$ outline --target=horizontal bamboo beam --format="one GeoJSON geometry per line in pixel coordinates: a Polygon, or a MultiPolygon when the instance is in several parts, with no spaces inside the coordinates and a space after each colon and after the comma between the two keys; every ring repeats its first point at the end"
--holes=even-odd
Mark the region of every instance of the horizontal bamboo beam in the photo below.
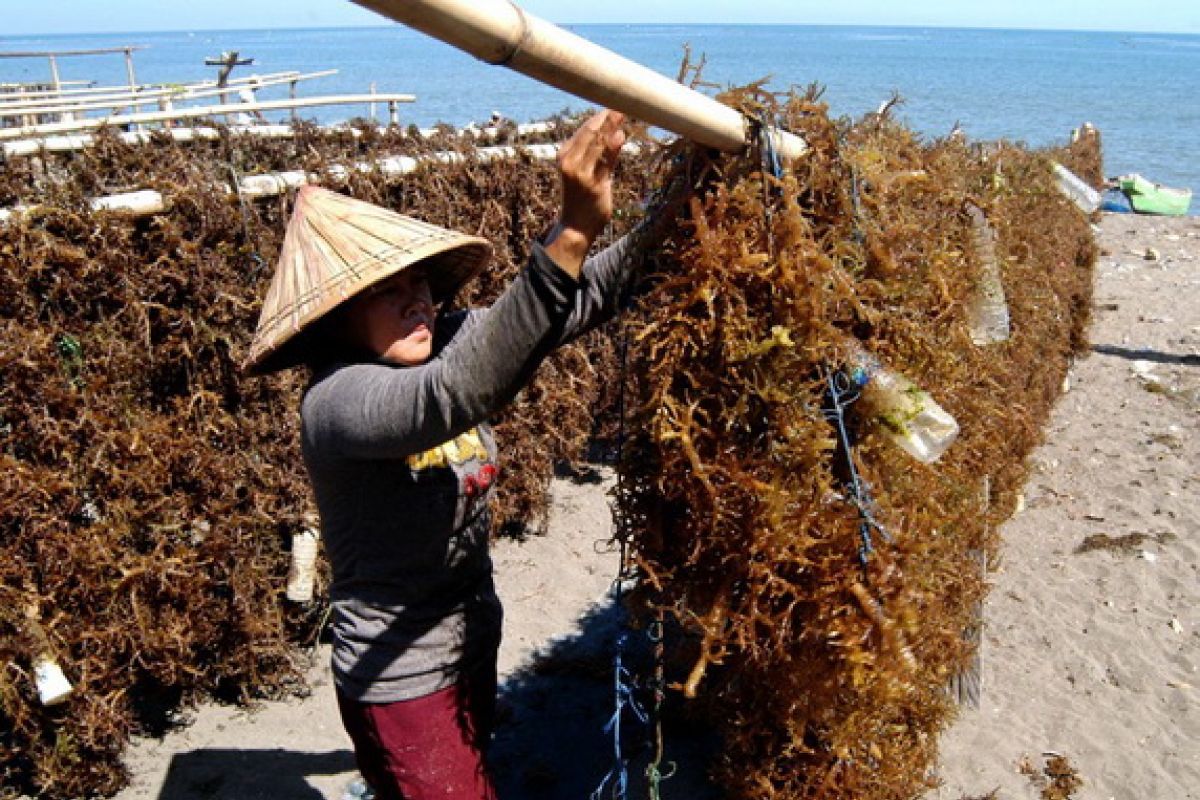
{"type": "MultiPolygon", "coordinates": [[[[733,152],[746,148],[752,133],[740,112],[658,73],[524,11],[509,0],[354,0],[354,2],[463,50],[488,63],[505,66],[547,84],[722,151],[733,152]]],[[[770,131],[777,151],[785,158],[798,158],[809,148],[801,138],[785,131],[770,131]]]]}
{"type": "MultiPolygon", "coordinates": [[[[52,93],[60,92],[65,93],[99,90],[101,87],[95,87],[95,81],[84,79],[59,80],[60,86],[77,86],[88,87],[81,89],[59,90],[38,88],[33,90],[33,86],[42,87],[48,85],[46,80],[36,80],[25,82],[0,82],[0,97],[9,92],[52,93]]],[[[102,87],[107,90],[111,87],[102,87]]]]}
{"type": "Polygon", "coordinates": [[[170,111],[148,112],[78,120],[15,128],[0,128],[0,140],[8,140],[101,128],[101,127],[170,121],[180,119],[198,118],[257,111],[285,110],[326,105],[370,104],[384,102],[390,104],[415,102],[416,97],[410,94],[359,94],[355,95],[335,95],[244,103],[222,104],[204,107],[175,109],[170,111]]]}
{"type": "Polygon", "coordinates": [[[147,45],[129,45],[109,48],[83,49],[52,51],[12,51],[0,52],[0,58],[58,57],[63,56],[83,56],[107,54],[124,53],[146,49],[147,45]]]}

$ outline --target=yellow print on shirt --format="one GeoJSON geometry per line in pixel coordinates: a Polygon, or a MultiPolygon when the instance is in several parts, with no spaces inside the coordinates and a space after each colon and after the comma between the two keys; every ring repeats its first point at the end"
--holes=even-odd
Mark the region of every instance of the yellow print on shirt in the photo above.
{"type": "Polygon", "coordinates": [[[474,458],[485,462],[489,456],[476,428],[462,434],[429,450],[408,456],[406,460],[409,467],[414,470],[421,470],[444,466],[448,464],[462,464],[474,458]]]}

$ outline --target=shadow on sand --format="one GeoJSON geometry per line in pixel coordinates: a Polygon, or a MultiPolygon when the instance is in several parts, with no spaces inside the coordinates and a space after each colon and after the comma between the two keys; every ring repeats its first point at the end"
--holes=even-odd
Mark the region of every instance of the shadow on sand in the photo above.
{"type": "MultiPolygon", "coordinates": [[[[501,685],[497,730],[490,756],[500,800],[586,800],[595,792],[615,763],[613,734],[604,730],[615,709],[613,669],[617,643],[624,628],[624,612],[610,601],[593,608],[572,635],[553,640],[501,685]]],[[[354,772],[354,758],[347,741],[347,749],[327,752],[304,752],[264,748],[210,748],[174,755],[157,800],[339,800],[324,794],[309,783],[311,777],[354,772]]],[[[675,772],[660,784],[663,799],[712,800],[720,796],[704,777],[717,742],[697,722],[685,720],[669,704],[663,711],[664,773],[675,772]]],[[[627,710],[622,717],[622,741],[628,776],[627,798],[638,800],[649,796],[645,769],[652,753],[651,729],[627,710]]],[[[635,676],[652,675],[649,643],[639,631],[628,632],[623,661],[635,676]]],[[[615,796],[611,780],[597,797],[606,800],[615,796]]]]}
{"type": "MultiPolygon", "coordinates": [[[[581,622],[575,634],[551,642],[503,684],[500,691],[500,719],[490,757],[500,800],[585,800],[595,793],[616,762],[613,732],[604,730],[617,708],[613,676],[614,658],[625,624],[625,612],[610,601],[594,608],[581,622]]],[[[662,713],[664,751],[661,772],[674,774],[659,785],[662,799],[708,800],[720,795],[706,780],[707,766],[716,747],[716,739],[695,721],[685,721],[669,703],[662,713]]],[[[653,752],[652,729],[627,709],[622,715],[621,737],[628,778],[627,797],[633,800],[649,797],[646,769],[653,752]]],[[[653,674],[650,644],[642,631],[627,631],[622,661],[633,675],[643,679],[653,674]]],[[[603,800],[614,797],[612,775],[596,798],[603,800]]],[[[634,697],[648,710],[649,692],[637,691],[634,697]]]]}
{"type": "Polygon", "coordinates": [[[355,769],[353,754],[349,749],[327,752],[298,752],[281,749],[258,749],[208,748],[175,755],[172,760],[158,800],[194,800],[224,798],[243,800],[275,800],[280,797],[289,800],[323,800],[323,795],[306,781],[309,776],[337,774],[355,769]]]}
{"type": "Polygon", "coordinates": [[[1194,366],[1200,366],[1200,355],[1163,353],[1159,351],[1144,349],[1134,349],[1110,345],[1098,344],[1091,348],[1093,352],[1099,354],[1163,364],[1176,364],[1194,366]]]}

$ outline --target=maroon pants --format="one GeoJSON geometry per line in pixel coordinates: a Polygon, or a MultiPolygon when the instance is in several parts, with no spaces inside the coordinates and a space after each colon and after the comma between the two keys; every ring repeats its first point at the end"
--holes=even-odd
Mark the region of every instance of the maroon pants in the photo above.
{"type": "Polygon", "coordinates": [[[495,791],[484,761],[484,751],[491,734],[495,710],[496,678],[494,668],[430,695],[414,699],[382,704],[361,703],[337,694],[343,723],[354,744],[357,765],[365,780],[374,790],[378,800],[495,800],[495,791]]]}

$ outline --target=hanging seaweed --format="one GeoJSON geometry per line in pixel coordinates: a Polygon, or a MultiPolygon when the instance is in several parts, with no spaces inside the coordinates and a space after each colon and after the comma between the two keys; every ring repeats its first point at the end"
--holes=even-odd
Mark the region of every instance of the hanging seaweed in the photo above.
{"type": "MultiPolygon", "coordinates": [[[[483,164],[474,158],[475,141],[447,132],[430,139],[366,126],[361,137],[302,126],[293,140],[271,141],[225,133],[217,140],[181,144],[162,135],[139,147],[102,132],[94,148],[16,160],[0,174],[0,197],[40,207],[0,227],[0,783],[51,799],[113,793],[126,782],[119,756],[131,732],[159,730],[184,705],[203,695],[232,700],[278,695],[300,687],[294,645],[313,641],[323,612],[325,573],[319,575],[313,604],[285,603],[290,548],[313,523],[313,508],[299,453],[298,406],[303,374],[250,380],[240,369],[290,209],[289,198],[253,203],[228,192],[242,174],[303,167],[337,189],[444,225],[489,236],[499,255],[466,303],[488,303],[527,258],[530,240],[552,222],[557,203],[553,166],[523,159],[483,164]],[[140,219],[90,211],[87,200],[95,195],[153,187],[169,198],[168,213],[140,219]],[[375,172],[337,172],[333,165],[446,150],[459,151],[462,162],[430,165],[396,183],[375,172]],[[57,706],[42,705],[34,667],[48,644],[75,693],[57,706]],[[35,609],[41,637],[31,638],[26,609],[35,609]]],[[[497,524],[514,529],[541,524],[554,461],[579,458],[590,429],[598,369],[578,345],[558,353],[500,427],[507,481],[499,487],[497,524]]],[[[618,204],[625,214],[612,233],[637,220],[644,171],[635,166],[619,179],[618,204]]]]}
{"type": "MultiPolygon", "coordinates": [[[[721,156],[680,144],[652,175],[651,151],[622,163],[613,236],[637,220],[647,186],[685,182],[699,190],[648,279],[628,333],[630,406],[620,502],[644,578],[633,602],[640,613],[675,619],[674,690],[712,711],[725,740],[716,775],[735,797],[909,797],[921,790],[951,703],[944,686],[970,662],[972,613],[985,588],[978,560],[996,550],[995,529],[1009,513],[1070,358],[1084,346],[1094,250],[1086,223],[1050,182],[1049,155],[1002,143],[924,142],[882,113],[854,122],[830,119],[816,89],[779,98],[754,85],[726,97],[752,117],[802,134],[813,150],[779,175],[766,152],[721,156]],[[940,458],[926,465],[895,445],[922,413],[869,407],[861,352],[882,370],[902,376],[957,422],[958,436],[940,458]],[[972,341],[970,309],[985,279],[984,260],[996,265],[1009,311],[1010,337],[981,346],[972,341]],[[990,232],[987,259],[976,251],[981,215],[990,232]]],[[[277,695],[298,686],[294,644],[312,640],[322,609],[323,573],[309,606],[284,602],[290,546],[311,526],[313,512],[299,457],[296,411],[302,375],[247,380],[239,370],[290,209],[289,198],[252,203],[227,192],[240,175],[302,167],[339,191],[493,241],[497,262],[459,303],[485,304],[506,284],[552,218],[557,200],[552,166],[527,160],[480,163],[474,142],[447,131],[432,138],[365,125],[360,136],[303,127],[291,141],[232,136],[181,145],[163,136],[137,147],[104,133],[89,151],[11,160],[0,173],[0,205],[37,202],[41,209],[0,227],[0,780],[51,799],[113,792],[125,782],[119,755],[131,732],[166,726],[180,706],[204,695],[233,699],[277,695]],[[91,196],[154,187],[171,200],[168,213],[139,220],[89,210],[91,196]],[[394,182],[375,172],[335,170],[334,165],[446,150],[462,152],[462,162],[434,164],[394,182]],[[56,706],[40,703],[33,661],[51,650],[74,692],[56,706]]],[[[500,527],[538,526],[553,462],[579,457],[589,436],[613,437],[618,360],[604,337],[555,355],[498,426],[507,477],[495,516],[500,527]]],[[[1082,175],[1100,174],[1098,139],[1052,155],[1082,175]]]]}
{"type": "Polygon", "coordinates": [[[674,168],[707,187],[667,249],[674,254],[648,282],[639,317],[629,325],[631,360],[627,375],[634,404],[618,497],[643,578],[635,602],[646,624],[662,613],[677,623],[674,689],[706,708],[725,741],[714,774],[734,798],[908,798],[923,791],[952,702],[946,685],[970,664],[972,615],[986,588],[979,559],[996,550],[995,528],[1011,511],[1025,472],[1023,459],[1037,441],[1072,356],[1083,347],[1095,253],[1086,221],[1053,187],[1049,157],[1007,145],[979,147],[954,138],[926,143],[885,116],[872,115],[856,123],[830,120],[816,90],[779,99],[756,86],[728,94],[725,101],[804,136],[813,150],[789,171],[775,175],[767,153],[720,156],[681,144],[674,168]],[[994,248],[1011,314],[1011,338],[978,346],[971,337],[971,303],[984,277],[968,206],[984,212],[998,236],[994,248]],[[895,446],[911,434],[930,396],[952,416],[932,419],[955,439],[945,454],[895,446]],[[880,395],[862,377],[864,352],[873,366],[905,379],[880,395]]]}

